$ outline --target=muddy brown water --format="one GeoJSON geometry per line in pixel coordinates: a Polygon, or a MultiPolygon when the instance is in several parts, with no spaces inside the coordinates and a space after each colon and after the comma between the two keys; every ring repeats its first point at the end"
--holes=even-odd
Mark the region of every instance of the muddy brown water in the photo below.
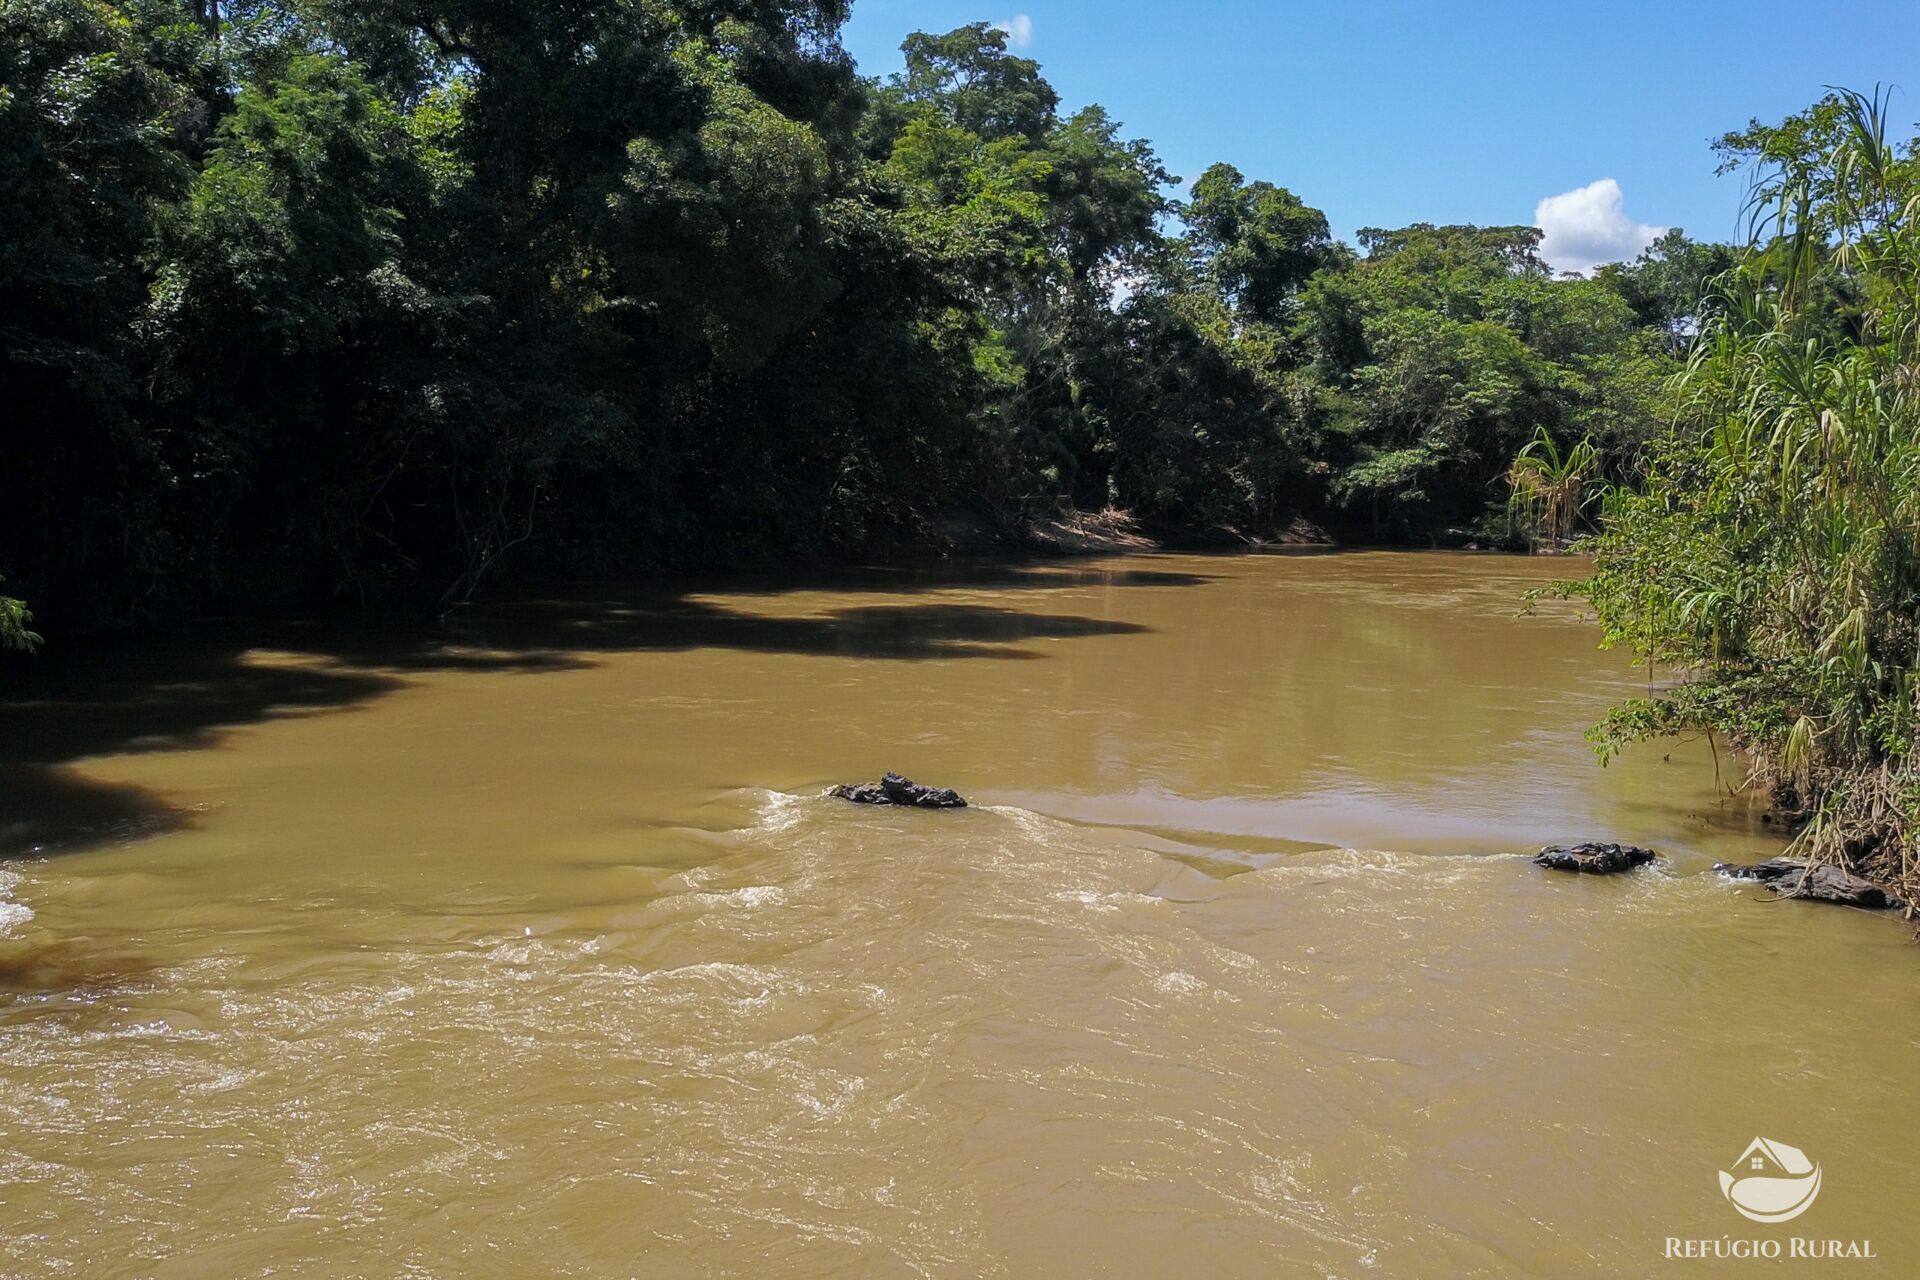
{"type": "Polygon", "coordinates": [[[28,1276],[1497,1276],[1920,1273],[1919,1164],[1903,1113],[1920,1068],[1920,951],[1886,918],[1790,903],[1703,874],[1715,858],[1769,856],[1779,845],[1717,783],[1708,743],[1646,747],[1601,770],[1580,732],[1641,679],[1565,604],[1516,618],[1517,596],[1569,566],[1507,557],[1373,554],[1175,557],[911,572],[525,603],[410,631],[282,630],[46,660],[0,695],[0,838],[37,853],[0,866],[0,1274],[28,1276]],[[1746,1222],[1716,1181],[1757,1134],[1802,1149],[1823,1168],[1818,1202],[1790,1225],[1746,1222]],[[1517,856],[1544,842],[1590,837],[1656,845],[1664,867],[1612,880],[1550,875],[1517,856]],[[1870,1241],[1873,1261],[1668,1261],[1665,1238],[1870,1241]],[[859,809],[818,793],[891,767],[971,796],[952,814],[859,809]]]}

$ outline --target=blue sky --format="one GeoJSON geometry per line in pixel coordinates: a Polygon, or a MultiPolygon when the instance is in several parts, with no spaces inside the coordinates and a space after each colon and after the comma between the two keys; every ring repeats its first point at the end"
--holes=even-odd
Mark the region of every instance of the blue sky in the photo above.
{"type": "Polygon", "coordinates": [[[1533,223],[1542,200],[1561,195],[1544,217],[1557,265],[1579,267],[1630,248],[1653,228],[1679,225],[1698,238],[1736,238],[1742,179],[1716,177],[1708,140],[1755,117],[1773,121],[1814,101],[1825,84],[1898,86],[1892,115],[1905,135],[1920,116],[1920,0],[1681,0],[1417,2],[1254,0],[1021,0],[989,8],[946,0],[857,0],[844,40],[865,73],[892,73],[904,34],[986,20],[1015,27],[1069,108],[1100,101],[1135,136],[1151,139],[1170,170],[1189,180],[1216,159],[1289,188],[1327,213],[1337,233],[1415,222],[1533,223]]]}

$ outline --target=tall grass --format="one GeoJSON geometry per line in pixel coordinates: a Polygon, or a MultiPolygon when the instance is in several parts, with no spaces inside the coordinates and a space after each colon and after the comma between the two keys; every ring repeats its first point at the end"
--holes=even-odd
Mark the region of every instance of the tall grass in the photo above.
{"type": "Polygon", "coordinates": [[[1753,241],[1742,262],[1716,285],[1724,296],[1682,376],[1679,420],[1647,459],[1644,483],[1609,495],[1593,580],[1580,588],[1596,608],[1611,641],[1632,645],[1642,660],[1686,679],[1669,691],[1621,706],[1594,732],[1605,754],[1634,739],[1691,729],[1724,733],[1746,752],[1755,782],[1767,788],[1780,808],[1805,822],[1797,849],[1817,859],[1851,864],[1912,898],[1920,897],[1914,846],[1920,827],[1920,771],[1915,761],[1916,699],[1920,697],[1920,223],[1920,170],[1913,143],[1888,143],[1886,98],[1841,91],[1777,128],[1754,130],[1742,140],[1756,171],[1750,206],[1753,241]]]}

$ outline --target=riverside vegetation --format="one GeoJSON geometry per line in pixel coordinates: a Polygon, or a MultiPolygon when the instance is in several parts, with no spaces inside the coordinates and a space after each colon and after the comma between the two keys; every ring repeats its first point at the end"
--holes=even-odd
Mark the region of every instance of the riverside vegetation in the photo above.
{"type": "Polygon", "coordinates": [[[0,1],[0,509],[0,592],[32,603],[0,614],[0,636],[149,627],[205,611],[324,602],[452,603],[503,581],[855,556],[938,541],[952,527],[1008,532],[1067,508],[1123,510],[1160,537],[1260,535],[1304,519],[1372,542],[1509,533],[1501,476],[1536,432],[1622,460],[1651,432],[1702,281],[1731,259],[1676,234],[1594,280],[1553,278],[1532,227],[1416,227],[1362,232],[1357,253],[1293,192],[1216,164],[1181,199],[1155,153],[1095,105],[1067,112],[1039,69],[985,23],[906,39],[901,74],[863,79],[837,41],[845,0],[436,0],[0,1]]]}
{"type": "Polygon", "coordinates": [[[1592,734],[1608,755],[1632,740],[1693,730],[1719,735],[1740,748],[1779,811],[1801,826],[1796,849],[1815,861],[1853,867],[1910,902],[1920,899],[1920,764],[1914,757],[1920,674],[1920,224],[1920,148],[1888,140],[1886,99],[1843,91],[1775,127],[1755,126],[1720,143],[1728,166],[1753,166],[1754,247],[1714,286],[1717,302],[1678,382],[1678,419],[1647,448],[1643,472],[1608,496],[1593,578],[1568,588],[1590,600],[1613,642],[1631,645],[1647,664],[1690,676],[1665,692],[1621,705],[1592,734]]]}
{"type": "Polygon", "coordinates": [[[954,523],[1008,532],[1061,510],[1119,508],[1165,537],[1260,536],[1302,519],[1370,540],[1565,541],[1604,499],[1586,596],[1612,639],[1687,681],[1618,709],[1595,733],[1605,753],[1646,735],[1705,730],[1740,747],[1816,858],[1853,864],[1914,897],[1920,788],[1912,753],[1920,685],[1919,244],[1915,148],[1887,140],[1884,102],[1840,93],[1776,127],[1756,124],[1720,142],[1727,163],[1756,171],[1753,245],[1738,251],[1669,233],[1634,262],[1556,279],[1528,226],[1365,229],[1353,250],[1296,194],[1220,163],[1184,187],[1097,105],[1066,112],[1039,69],[986,23],[908,37],[899,75],[863,78],[838,43],[846,0],[278,0],[0,0],[0,579],[0,649],[91,631],[151,627],[206,611],[344,600],[452,604],[500,581],[854,555],[938,542],[954,523]]]}

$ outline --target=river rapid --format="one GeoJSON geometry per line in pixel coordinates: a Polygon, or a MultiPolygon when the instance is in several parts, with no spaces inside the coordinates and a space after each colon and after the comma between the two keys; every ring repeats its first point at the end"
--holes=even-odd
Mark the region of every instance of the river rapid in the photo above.
{"type": "Polygon", "coordinates": [[[1578,564],[1462,554],[1199,555],[863,573],[492,605],[438,626],[213,628],[193,639],[37,658],[0,695],[0,896],[0,1276],[1240,1277],[1920,1274],[1916,1154],[1900,1106],[1920,1075],[1920,953],[1894,920],[1790,902],[1706,874],[1712,862],[1779,851],[1705,741],[1643,746],[1602,770],[1581,731],[1645,680],[1567,603],[1518,616],[1521,594],[1578,564]],[[1823,1168],[1818,1202],[1791,1225],[1746,1222],[1717,1182],[1757,1135],[1802,1149],[1823,1168]],[[1796,1236],[1871,1241],[1873,1259],[1668,1259],[1666,1240],[1796,1236]],[[1520,855],[1581,838],[1655,845],[1661,867],[1605,880],[1540,872],[1520,855]],[[963,792],[974,805],[954,813],[858,808],[821,792],[890,769],[963,792]]]}

